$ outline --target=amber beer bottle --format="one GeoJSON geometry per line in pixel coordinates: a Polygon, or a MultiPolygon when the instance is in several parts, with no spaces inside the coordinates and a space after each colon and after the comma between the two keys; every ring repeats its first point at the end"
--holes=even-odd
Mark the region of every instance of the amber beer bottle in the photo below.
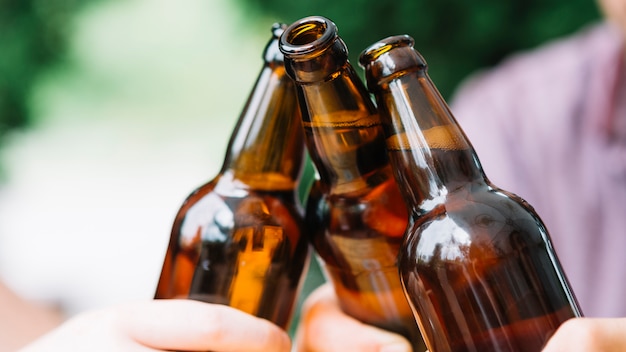
{"type": "Polygon", "coordinates": [[[384,136],[377,112],[368,92],[349,62],[347,48],[339,36],[335,24],[326,18],[314,15],[297,21],[286,29],[280,40],[280,49],[285,55],[286,70],[296,83],[308,151],[319,175],[310,192],[306,210],[307,228],[312,229],[311,241],[321,261],[326,277],[332,282],[342,309],[350,315],[364,322],[402,334],[410,339],[416,351],[424,351],[424,344],[401,287],[396,260],[407,218],[407,211],[395,182],[386,153],[384,136]]]}
{"type": "Polygon", "coordinates": [[[293,82],[285,73],[283,57],[278,48],[278,39],[286,26],[273,25],[273,36],[264,51],[264,65],[232,134],[221,170],[214,179],[195,190],[185,201],[176,216],[155,297],[160,298],[186,297],[207,302],[225,304],[271,321],[287,329],[308,262],[309,244],[303,232],[304,210],[298,199],[297,190],[304,163],[305,149],[299,108],[293,82]]]}
{"type": "Polygon", "coordinates": [[[361,54],[360,63],[365,69],[369,89],[375,96],[382,120],[391,161],[399,184],[410,212],[409,224],[400,253],[399,266],[404,289],[430,351],[540,351],[553,332],[567,319],[582,315],[554,251],[546,228],[531,207],[519,197],[496,187],[486,178],[476,153],[428,75],[426,62],[413,47],[413,39],[408,36],[393,36],[374,44],[361,54]]]}

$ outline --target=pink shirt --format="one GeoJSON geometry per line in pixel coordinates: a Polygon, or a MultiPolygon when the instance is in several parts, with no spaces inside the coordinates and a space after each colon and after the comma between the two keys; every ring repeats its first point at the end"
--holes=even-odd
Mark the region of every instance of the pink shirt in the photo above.
{"type": "Polygon", "coordinates": [[[495,185],[519,195],[532,204],[547,226],[562,265],[586,316],[626,316],[626,115],[623,107],[626,103],[626,88],[626,79],[617,80],[623,73],[623,40],[616,28],[606,24],[599,24],[585,29],[574,36],[550,43],[533,51],[512,57],[495,69],[475,76],[460,88],[452,105],[452,110],[474,146],[489,178],[495,185]]]}

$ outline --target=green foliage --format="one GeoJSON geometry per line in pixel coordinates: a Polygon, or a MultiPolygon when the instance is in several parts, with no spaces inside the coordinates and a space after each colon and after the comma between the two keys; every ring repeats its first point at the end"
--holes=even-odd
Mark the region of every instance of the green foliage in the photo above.
{"type": "MultiPolygon", "coordinates": [[[[289,23],[308,15],[324,15],[338,24],[340,33],[350,49],[351,61],[356,64],[359,53],[375,41],[391,35],[408,34],[415,38],[417,48],[430,64],[430,74],[444,96],[448,97],[461,79],[474,70],[495,64],[512,51],[533,47],[549,39],[572,32],[599,16],[594,0],[485,0],[398,0],[394,1],[364,0],[339,1],[335,0],[237,0],[251,18],[289,23]]],[[[40,74],[63,58],[74,17],[81,6],[94,0],[0,0],[0,142],[4,133],[11,128],[28,125],[30,117],[28,98],[31,90],[40,74]]]]}
{"type": "Polygon", "coordinates": [[[90,0],[0,0],[0,139],[9,129],[26,125],[29,121],[28,96],[38,75],[61,58],[66,46],[72,16],[80,5],[90,0]]]}
{"type": "Polygon", "coordinates": [[[251,12],[265,15],[277,21],[289,23],[309,15],[323,15],[335,22],[350,51],[350,60],[356,66],[358,55],[369,45],[389,35],[408,34],[416,40],[416,47],[428,61],[430,75],[444,96],[448,98],[460,80],[476,69],[493,65],[512,52],[533,47],[550,39],[573,32],[585,24],[598,19],[599,13],[593,0],[424,0],[397,0],[393,1],[365,0],[340,1],[334,0],[297,1],[286,0],[237,0],[251,12]]]}

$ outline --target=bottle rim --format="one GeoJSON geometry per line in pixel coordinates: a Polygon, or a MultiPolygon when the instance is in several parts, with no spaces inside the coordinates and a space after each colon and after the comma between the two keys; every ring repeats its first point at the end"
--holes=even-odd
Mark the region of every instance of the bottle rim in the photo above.
{"type": "Polygon", "coordinates": [[[274,22],[271,28],[272,37],[275,39],[279,39],[284,32],[287,26],[286,24],[279,22],[274,22]]]}
{"type": "Polygon", "coordinates": [[[321,52],[327,47],[333,44],[337,37],[337,27],[332,21],[325,17],[321,16],[310,16],[301,19],[293,23],[286,28],[280,38],[280,49],[283,54],[293,57],[301,57],[306,56],[315,52],[321,52]]]}
{"type": "Polygon", "coordinates": [[[388,52],[397,47],[414,47],[414,40],[411,36],[407,35],[395,35],[382,39],[371,45],[361,52],[359,56],[359,61],[360,65],[364,67],[372,61],[376,60],[382,55],[388,52]]]}
{"type": "Polygon", "coordinates": [[[279,22],[277,22],[272,25],[271,29],[272,37],[267,44],[263,53],[262,57],[266,63],[278,62],[283,63],[284,61],[284,55],[279,49],[278,41],[280,37],[284,32],[286,28],[286,24],[279,22]]]}

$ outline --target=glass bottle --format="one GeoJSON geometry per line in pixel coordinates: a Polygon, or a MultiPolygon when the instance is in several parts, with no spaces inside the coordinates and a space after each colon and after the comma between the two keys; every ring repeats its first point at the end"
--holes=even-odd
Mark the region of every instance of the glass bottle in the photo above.
{"type": "Polygon", "coordinates": [[[278,48],[278,39],[284,30],[284,25],[275,24],[272,29],[273,36],[264,50],[264,64],[230,139],[222,169],[216,177],[193,192],[184,202],[175,219],[155,298],[174,298],[181,297],[228,305],[269,320],[287,330],[308,263],[309,245],[303,232],[304,210],[298,198],[298,187],[305,160],[305,149],[299,108],[293,82],[285,73],[283,57],[278,48]]]}
{"type": "Polygon", "coordinates": [[[409,224],[399,257],[399,265],[403,286],[430,351],[539,351],[559,325],[567,319],[582,315],[554,251],[546,228],[529,204],[517,196],[496,187],[486,178],[475,151],[428,75],[426,62],[413,47],[413,39],[408,36],[394,36],[375,43],[361,54],[360,63],[365,69],[369,89],[375,96],[387,138],[387,146],[396,177],[410,211],[409,224]]]}
{"type": "Polygon", "coordinates": [[[407,218],[407,211],[394,179],[385,148],[385,141],[376,109],[364,85],[349,62],[347,48],[339,36],[335,24],[326,18],[312,15],[290,25],[280,39],[280,50],[284,53],[287,73],[295,80],[301,109],[308,151],[319,175],[310,192],[306,212],[307,227],[311,229],[311,241],[320,259],[324,273],[333,285],[341,307],[346,313],[362,321],[406,336],[412,343],[416,351],[424,351],[424,344],[401,287],[396,260],[407,218]]]}

